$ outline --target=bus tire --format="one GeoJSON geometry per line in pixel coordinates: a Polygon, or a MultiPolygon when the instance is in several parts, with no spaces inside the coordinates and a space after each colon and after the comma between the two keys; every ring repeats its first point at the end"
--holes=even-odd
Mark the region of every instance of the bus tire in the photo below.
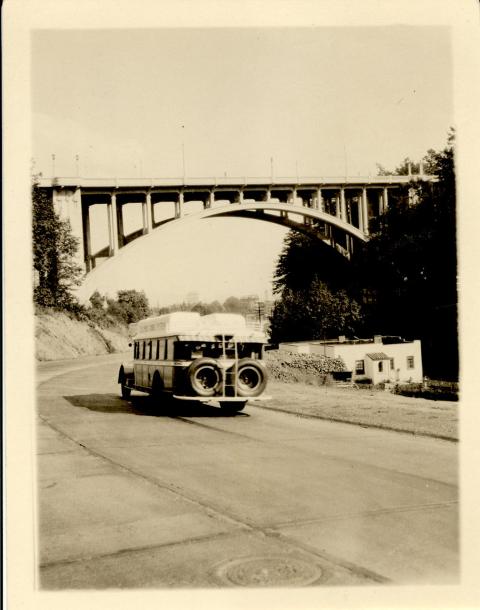
{"type": "Polygon", "coordinates": [[[220,406],[225,412],[230,413],[234,413],[242,411],[245,407],[247,401],[243,401],[241,402],[220,402],[220,406]]]}
{"type": "Polygon", "coordinates": [[[200,358],[193,361],[187,369],[187,378],[189,386],[195,395],[203,397],[210,397],[215,396],[221,386],[222,380],[222,371],[215,360],[211,358],[200,358]]]}
{"type": "Polygon", "coordinates": [[[121,386],[121,397],[126,400],[130,399],[131,393],[131,389],[127,384],[127,379],[122,366],[120,370],[119,377],[119,382],[121,386]]]}
{"type": "Polygon", "coordinates": [[[239,360],[237,372],[237,395],[243,397],[255,397],[260,395],[265,389],[267,381],[267,374],[265,366],[260,361],[248,358],[239,360]]]}

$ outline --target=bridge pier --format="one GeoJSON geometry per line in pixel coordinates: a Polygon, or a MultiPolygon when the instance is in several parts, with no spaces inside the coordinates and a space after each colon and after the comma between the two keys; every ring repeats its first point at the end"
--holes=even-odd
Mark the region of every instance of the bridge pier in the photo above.
{"type": "Polygon", "coordinates": [[[345,222],[347,222],[346,201],[345,200],[345,191],[344,187],[340,187],[340,218],[345,222]]]}
{"type": "Polygon", "coordinates": [[[84,262],[87,274],[92,269],[91,252],[91,241],[90,224],[89,207],[88,203],[84,203],[82,200],[82,223],[83,235],[84,257],[84,262]]]}
{"type": "Polygon", "coordinates": [[[179,219],[183,217],[184,207],[184,194],[183,189],[179,191],[177,200],[175,203],[175,219],[179,219]]]}
{"type": "Polygon", "coordinates": [[[384,214],[385,214],[388,209],[388,189],[385,187],[384,186],[383,193],[382,202],[382,206],[381,213],[384,214]]]}
{"type": "Polygon", "coordinates": [[[368,208],[367,191],[366,187],[363,187],[362,191],[361,220],[361,224],[360,229],[366,234],[368,234],[369,229],[368,208]]]}
{"type": "Polygon", "coordinates": [[[145,193],[145,200],[142,204],[143,233],[148,234],[152,231],[153,227],[152,214],[152,207],[151,192],[150,190],[145,193]]]}
{"type": "Polygon", "coordinates": [[[114,256],[118,251],[119,245],[118,236],[117,213],[117,208],[116,195],[113,191],[110,198],[110,202],[108,205],[109,236],[109,245],[111,256],[114,256]]]}

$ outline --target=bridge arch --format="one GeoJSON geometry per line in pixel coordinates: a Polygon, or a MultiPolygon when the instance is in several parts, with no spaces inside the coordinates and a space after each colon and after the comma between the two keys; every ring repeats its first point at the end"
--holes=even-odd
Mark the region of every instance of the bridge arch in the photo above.
{"type": "MultiPolygon", "coordinates": [[[[86,298],[95,288],[98,281],[105,273],[109,274],[109,266],[114,270],[116,266],[121,266],[123,256],[133,256],[135,249],[144,247],[147,240],[158,239],[160,233],[171,227],[189,226],[209,219],[222,218],[241,218],[273,223],[319,239],[325,244],[325,248],[331,248],[330,237],[319,231],[319,227],[305,222],[307,220],[318,222],[332,222],[331,226],[345,231],[346,235],[361,241],[366,241],[367,237],[357,229],[350,225],[319,211],[300,207],[294,210],[290,204],[280,204],[273,202],[258,202],[250,204],[227,204],[211,209],[204,210],[198,213],[184,216],[162,224],[140,239],[131,240],[122,247],[114,257],[108,257],[99,265],[86,274],[78,295],[86,298]],[[299,221],[292,220],[291,215],[299,216],[299,221]],[[275,212],[284,212],[285,216],[274,215],[275,212]]],[[[335,244],[335,250],[339,258],[348,258],[348,252],[338,244],[335,244]]]]}

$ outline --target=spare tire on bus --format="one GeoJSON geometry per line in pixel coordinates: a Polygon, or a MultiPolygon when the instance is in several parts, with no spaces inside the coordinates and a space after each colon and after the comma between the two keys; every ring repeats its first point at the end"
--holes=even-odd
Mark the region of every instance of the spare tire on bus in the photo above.
{"type": "Polygon", "coordinates": [[[244,358],[239,361],[237,371],[237,395],[243,397],[255,397],[260,395],[265,389],[267,381],[267,372],[265,366],[261,361],[248,358],[244,358]]]}
{"type": "Polygon", "coordinates": [[[222,380],[222,370],[214,359],[210,358],[198,358],[192,362],[187,371],[187,377],[188,383],[194,395],[205,397],[212,397],[216,395],[221,388],[222,380]]]}

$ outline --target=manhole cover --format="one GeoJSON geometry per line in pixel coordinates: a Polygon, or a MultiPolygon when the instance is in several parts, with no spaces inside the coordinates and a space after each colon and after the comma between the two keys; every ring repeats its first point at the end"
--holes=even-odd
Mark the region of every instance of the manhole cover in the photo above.
{"type": "Polygon", "coordinates": [[[217,572],[221,579],[231,584],[248,587],[290,586],[311,584],[322,576],[322,571],[319,567],[311,565],[299,559],[288,557],[268,557],[254,557],[234,560],[222,565],[217,572]]]}

